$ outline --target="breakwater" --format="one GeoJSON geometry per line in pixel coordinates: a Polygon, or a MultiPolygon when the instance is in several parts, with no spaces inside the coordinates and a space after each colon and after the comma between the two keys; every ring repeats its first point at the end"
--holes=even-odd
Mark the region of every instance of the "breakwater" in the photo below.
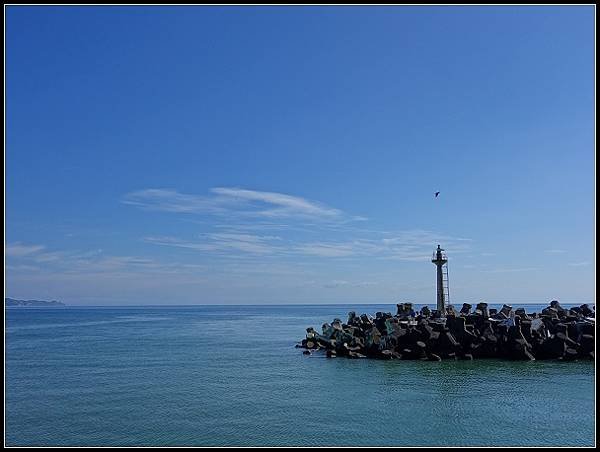
{"type": "Polygon", "coordinates": [[[472,312],[472,305],[465,303],[458,313],[451,305],[443,315],[426,307],[415,313],[412,303],[397,304],[397,314],[389,312],[377,312],[375,318],[367,314],[358,315],[351,311],[345,324],[337,318],[331,323],[323,323],[321,334],[311,327],[307,329],[306,337],[297,346],[305,349],[305,355],[321,350],[330,358],[341,356],[353,358],[400,359],[437,361],[448,359],[465,359],[495,358],[515,360],[553,359],[564,360],[593,360],[595,348],[595,312],[586,304],[568,309],[563,309],[558,301],[554,300],[539,313],[527,313],[524,308],[513,309],[511,305],[505,304],[500,310],[488,308],[487,303],[479,303],[472,312]]]}

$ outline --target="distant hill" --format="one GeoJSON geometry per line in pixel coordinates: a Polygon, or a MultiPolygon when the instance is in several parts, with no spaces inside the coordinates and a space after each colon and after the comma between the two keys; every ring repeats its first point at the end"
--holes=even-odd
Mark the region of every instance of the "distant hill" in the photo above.
{"type": "Polygon", "coordinates": [[[33,300],[18,300],[9,298],[5,298],[5,307],[22,306],[48,307],[53,306],[64,306],[64,303],[55,300],[51,301],[33,300]]]}

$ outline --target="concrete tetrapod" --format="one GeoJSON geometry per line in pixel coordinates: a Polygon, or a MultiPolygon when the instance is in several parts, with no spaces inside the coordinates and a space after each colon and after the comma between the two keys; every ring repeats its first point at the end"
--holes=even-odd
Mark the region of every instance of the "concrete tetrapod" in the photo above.
{"type": "Polygon", "coordinates": [[[540,313],[526,313],[524,308],[513,309],[512,305],[504,304],[501,310],[489,309],[487,303],[479,302],[472,313],[470,304],[465,303],[458,314],[450,305],[444,314],[424,308],[416,313],[411,302],[397,304],[397,312],[395,316],[388,312],[377,312],[374,318],[367,314],[358,315],[350,311],[346,324],[336,317],[331,324],[323,323],[320,334],[310,327],[306,329],[306,337],[296,346],[303,348],[308,352],[323,350],[328,358],[334,357],[417,360],[438,361],[442,360],[495,358],[513,360],[557,359],[566,361],[583,360],[593,360],[595,351],[595,312],[586,304],[568,310],[561,307],[558,301],[554,300],[540,313]]]}

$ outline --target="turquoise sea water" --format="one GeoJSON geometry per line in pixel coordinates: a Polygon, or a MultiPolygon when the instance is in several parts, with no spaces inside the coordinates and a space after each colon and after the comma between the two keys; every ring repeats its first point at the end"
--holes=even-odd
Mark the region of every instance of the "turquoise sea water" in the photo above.
{"type": "Polygon", "coordinates": [[[329,306],[202,306],[187,307],[5,308],[5,437],[6,445],[178,446],[209,445],[216,446],[373,445],[377,446],[544,445],[595,445],[594,389],[595,362],[511,362],[491,360],[446,362],[354,360],[305,355],[293,346],[305,336],[305,329],[339,317],[345,319],[349,309],[359,312],[396,311],[393,305],[329,306]]]}

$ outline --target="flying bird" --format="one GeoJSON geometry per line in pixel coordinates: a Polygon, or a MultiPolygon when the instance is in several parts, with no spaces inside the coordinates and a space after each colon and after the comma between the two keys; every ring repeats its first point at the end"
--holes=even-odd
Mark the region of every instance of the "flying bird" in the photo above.
{"type": "Polygon", "coordinates": [[[440,193],[438,190],[436,193],[435,191],[435,197],[437,198],[440,193]]]}

